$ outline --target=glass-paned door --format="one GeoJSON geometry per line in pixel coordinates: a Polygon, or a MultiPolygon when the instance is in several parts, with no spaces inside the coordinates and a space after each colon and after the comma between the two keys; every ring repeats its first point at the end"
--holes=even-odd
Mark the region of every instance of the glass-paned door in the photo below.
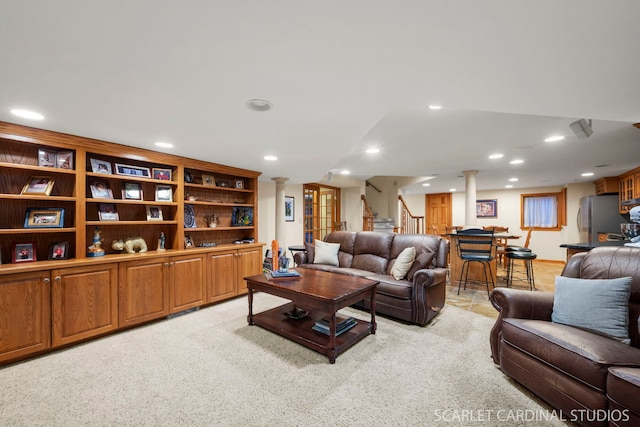
{"type": "Polygon", "coordinates": [[[340,213],[340,188],[327,187],[314,184],[305,184],[303,188],[304,196],[304,241],[311,243],[316,239],[322,240],[324,237],[335,229],[335,224],[339,223],[340,213]]]}

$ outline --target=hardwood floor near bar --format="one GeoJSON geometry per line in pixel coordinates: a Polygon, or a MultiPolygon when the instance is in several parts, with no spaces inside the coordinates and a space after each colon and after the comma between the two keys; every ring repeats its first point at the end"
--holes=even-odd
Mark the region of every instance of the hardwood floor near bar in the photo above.
{"type": "MultiPolygon", "coordinates": [[[[462,287],[458,296],[457,278],[454,278],[455,287],[451,283],[448,279],[446,303],[451,305],[493,318],[497,318],[498,313],[488,299],[485,284],[475,284],[469,283],[466,290],[462,287]]],[[[539,261],[535,260],[533,264],[535,283],[537,291],[548,292],[554,292],[555,277],[561,274],[565,264],[560,261],[539,261]]],[[[506,287],[505,272],[500,265],[498,271],[497,287],[506,287]]],[[[527,281],[514,281],[513,288],[520,289],[529,289],[527,281]]],[[[522,278],[524,273],[522,265],[516,268],[517,275],[522,278]]]]}

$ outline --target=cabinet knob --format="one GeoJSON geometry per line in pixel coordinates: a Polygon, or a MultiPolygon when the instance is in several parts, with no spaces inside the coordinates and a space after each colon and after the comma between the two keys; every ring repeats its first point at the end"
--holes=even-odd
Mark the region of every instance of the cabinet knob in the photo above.
{"type": "Polygon", "coordinates": [[[170,263],[171,266],[175,265],[175,262],[173,261],[171,262],[170,263]]]}
{"type": "Polygon", "coordinates": [[[58,282],[61,281],[61,276],[57,276],[53,279],[58,282]]]}
{"type": "Polygon", "coordinates": [[[43,281],[43,283],[48,284],[50,283],[50,279],[49,278],[45,278],[43,281]]]}
{"type": "Polygon", "coordinates": [[[169,262],[165,262],[165,264],[164,265],[168,267],[170,265],[169,262]]]}

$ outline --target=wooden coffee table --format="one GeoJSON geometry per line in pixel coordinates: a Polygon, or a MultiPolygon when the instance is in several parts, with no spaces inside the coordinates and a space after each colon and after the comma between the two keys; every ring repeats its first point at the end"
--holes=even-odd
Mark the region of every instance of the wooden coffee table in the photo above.
{"type": "Polygon", "coordinates": [[[293,280],[270,280],[264,274],[247,277],[249,314],[247,318],[249,325],[257,325],[289,339],[304,346],[326,355],[331,363],[335,363],[336,357],[369,334],[374,334],[376,330],[375,311],[375,289],[378,281],[340,274],[312,270],[300,269],[301,277],[293,280]],[[371,318],[369,322],[358,319],[354,327],[336,336],[336,314],[340,309],[369,298],[371,306],[371,318]],[[260,291],[287,299],[293,302],[256,314],[253,313],[253,291],[260,291]],[[329,320],[329,336],[312,329],[316,321],[323,318],[329,320]],[[290,313],[296,307],[309,312],[307,316],[300,319],[289,318],[283,313],[290,313]]]}

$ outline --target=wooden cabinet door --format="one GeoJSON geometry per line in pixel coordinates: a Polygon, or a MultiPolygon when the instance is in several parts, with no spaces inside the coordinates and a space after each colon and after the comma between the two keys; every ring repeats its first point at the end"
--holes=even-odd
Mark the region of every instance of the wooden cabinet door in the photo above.
{"type": "Polygon", "coordinates": [[[49,348],[51,343],[50,286],[49,271],[41,271],[4,276],[0,281],[0,362],[18,358],[49,348]]]}
{"type": "Polygon", "coordinates": [[[59,346],[114,330],[118,327],[117,284],[117,263],[104,264],[51,270],[51,274],[53,278],[52,291],[52,346],[59,346]]]}
{"type": "Polygon", "coordinates": [[[248,292],[246,281],[243,279],[246,277],[262,273],[262,253],[261,246],[257,248],[240,249],[238,252],[238,275],[237,294],[240,295],[248,292]]]}
{"type": "Polygon", "coordinates": [[[119,310],[119,326],[122,327],[136,324],[169,315],[169,280],[168,276],[169,262],[167,257],[120,263],[119,272],[119,288],[118,292],[119,310]]]}
{"type": "Polygon", "coordinates": [[[214,252],[208,254],[207,269],[207,302],[213,302],[229,298],[236,296],[237,269],[236,265],[237,251],[233,250],[232,251],[214,252]]]}
{"type": "Polygon", "coordinates": [[[171,287],[170,292],[171,300],[170,309],[172,313],[181,311],[205,304],[205,259],[204,255],[186,255],[171,257],[169,269],[171,281],[171,287]]]}

